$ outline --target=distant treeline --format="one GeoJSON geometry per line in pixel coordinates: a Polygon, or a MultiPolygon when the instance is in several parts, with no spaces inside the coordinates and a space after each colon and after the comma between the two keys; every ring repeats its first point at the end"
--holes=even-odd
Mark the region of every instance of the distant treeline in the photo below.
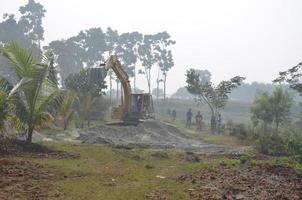
{"type": "MultiPolygon", "coordinates": [[[[253,102],[257,96],[263,92],[265,92],[272,93],[274,89],[280,85],[276,84],[264,83],[255,82],[251,83],[245,83],[239,87],[235,89],[234,90],[230,95],[230,100],[233,100],[245,102],[253,102]]],[[[174,93],[170,96],[170,98],[175,99],[192,99],[195,97],[189,93],[185,87],[181,87],[174,93]]],[[[296,100],[300,99],[301,98],[296,92],[292,90],[286,85],[281,85],[282,88],[285,88],[290,90],[294,96],[296,100]]]]}
{"type": "MultiPolygon", "coordinates": [[[[20,17],[17,17],[13,14],[5,14],[0,22],[0,47],[12,41],[16,42],[22,47],[30,50],[36,58],[43,52],[48,57],[52,57],[54,61],[54,65],[61,85],[64,85],[64,81],[69,75],[78,73],[85,68],[94,67],[98,67],[100,63],[105,61],[110,55],[115,54],[119,57],[124,69],[133,81],[133,86],[135,87],[137,75],[145,76],[148,87],[150,93],[156,78],[157,87],[159,90],[159,82],[163,82],[163,89],[165,93],[166,83],[168,72],[174,65],[173,56],[170,47],[176,43],[168,33],[164,31],[152,34],[146,34],[135,31],[122,33],[109,27],[105,29],[97,27],[79,31],[79,33],[66,39],[52,41],[44,46],[41,46],[41,42],[44,41],[44,33],[43,20],[45,16],[46,10],[43,5],[33,0],[29,0],[27,4],[19,8],[20,17]],[[152,76],[151,69],[156,67],[158,70],[157,78],[152,76]]],[[[13,82],[14,73],[9,69],[7,60],[0,55],[0,72],[3,77],[13,82]]],[[[119,82],[113,74],[109,73],[110,80],[109,84],[110,90],[114,81],[119,82]]]]}

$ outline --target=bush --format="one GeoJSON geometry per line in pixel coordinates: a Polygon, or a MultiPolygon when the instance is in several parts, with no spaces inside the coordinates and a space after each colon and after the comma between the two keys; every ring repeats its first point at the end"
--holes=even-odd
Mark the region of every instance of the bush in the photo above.
{"type": "Polygon", "coordinates": [[[300,162],[302,162],[302,134],[300,132],[296,131],[291,134],[289,139],[288,142],[288,149],[290,153],[290,155],[297,159],[300,162]]]}
{"type": "Polygon", "coordinates": [[[283,156],[288,155],[288,151],[286,139],[279,134],[274,134],[265,132],[261,132],[263,133],[258,135],[260,135],[258,140],[257,141],[256,147],[259,152],[267,155],[278,156],[283,156]]]}
{"type": "Polygon", "coordinates": [[[231,136],[238,138],[242,140],[250,139],[253,138],[254,135],[252,130],[247,125],[243,124],[234,124],[233,122],[229,121],[228,121],[226,125],[224,127],[224,133],[225,133],[231,136]]]}
{"type": "Polygon", "coordinates": [[[300,162],[302,162],[302,135],[300,130],[298,129],[285,129],[281,131],[282,132],[272,134],[271,132],[262,132],[258,135],[261,135],[257,141],[257,148],[259,152],[265,154],[275,156],[290,156],[296,160],[300,162]]]}

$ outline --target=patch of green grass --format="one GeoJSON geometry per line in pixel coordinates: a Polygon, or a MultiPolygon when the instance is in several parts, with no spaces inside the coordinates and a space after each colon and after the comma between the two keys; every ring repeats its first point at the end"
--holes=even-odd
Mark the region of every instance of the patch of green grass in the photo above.
{"type": "Polygon", "coordinates": [[[158,189],[168,191],[171,195],[171,199],[186,199],[186,196],[181,185],[175,181],[177,177],[183,173],[182,169],[190,167],[191,163],[185,161],[181,159],[181,152],[166,151],[169,157],[165,159],[153,157],[155,150],[148,150],[136,149],[130,150],[114,149],[110,147],[92,145],[88,145],[61,143],[52,143],[43,143],[47,146],[56,150],[79,153],[80,157],[75,159],[39,159],[34,161],[46,165],[54,173],[62,177],[62,178],[53,184],[53,190],[57,190],[64,194],[64,199],[115,199],[144,199],[146,194],[158,189]],[[149,170],[145,165],[151,165],[155,167],[149,170]]]}
{"type": "Polygon", "coordinates": [[[146,195],[156,190],[167,191],[170,195],[170,199],[189,199],[186,190],[193,187],[188,183],[178,183],[177,178],[182,175],[187,174],[206,169],[211,169],[220,166],[237,166],[241,164],[257,163],[264,162],[271,164],[278,164],[294,166],[297,169],[302,168],[301,164],[290,162],[289,159],[284,158],[261,161],[257,161],[248,156],[248,162],[242,163],[241,158],[235,159],[230,159],[226,156],[200,156],[200,162],[196,163],[190,162],[185,159],[185,152],[180,151],[164,150],[132,149],[133,150],[118,149],[107,146],[77,144],[73,143],[51,142],[46,142],[42,144],[54,150],[77,154],[80,157],[63,159],[48,157],[50,158],[43,158],[17,157],[11,159],[17,159],[28,160],[39,163],[45,166],[45,170],[57,175],[55,176],[59,178],[51,182],[50,192],[57,191],[61,194],[57,199],[82,199],[97,200],[101,199],[112,200],[137,199],[145,199],[146,195]]]}

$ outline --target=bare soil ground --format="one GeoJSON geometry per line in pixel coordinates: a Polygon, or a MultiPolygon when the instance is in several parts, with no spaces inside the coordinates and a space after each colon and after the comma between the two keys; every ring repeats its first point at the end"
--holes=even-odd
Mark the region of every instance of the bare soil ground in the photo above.
{"type": "Polygon", "coordinates": [[[50,149],[40,144],[36,143],[28,143],[25,141],[18,140],[14,140],[7,144],[5,148],[0,149],[0,157],[3,156],[10,156],[25,157],[23,156],[34,158],[54,158],[58,159],[75,158],[80,156],[74,153],[67,153],[67,152],[50,149]]]}
{"type": "MultiPolygon", "coordinates": [[[[217,168],[197,171],[191,174],[185,174],[178,177],[177,181],[184,183],[188,183],[192,184],[192,189],[189,189],[187,192],[191,199],[202,199],[206,200],[213,199],[226,199],[228,200],[251,199],[281,200],[298,200],[302,199],[302,176],[293,169],[289,167],[279,166],[274,166],[266,164],[262,165],[248,165],[232,167],[234,166],[221,166],[217,168]]],[[[165,199],[164,194],[162,199],[165,199]]]]}
{"type": "Polygon", "coordinates": [[[6,200],[17,199],[31,199],[33,200],[44,199],[49,196],[48,190],[50,181],[57,179],[55,175],[44,170],[43,166],[39,164],[26,161],[14,161],[7,159],[0,159],[0,199],[6,200]]]}
{"type": "Polygon", "coordinates": [[[73,159],[78,157],[78,155],[61,151],[52,150],[40,144],[28,143],[24,141],[15,140],[8,144],[7,145],[5,150],[0,151],[0,200],[24,199],[37,200],[51,198],[56,198],[60,194],[53,191],[49,192],[50,184],[52,182],[58,180],[58,176],[50,171],[43,165],[30,161],[32,159],[73,159]],[[28,158],[30,160],[24,160],[24,158],[28,158]],[[18,158],[23,158],[19,161],[18,158]]]}

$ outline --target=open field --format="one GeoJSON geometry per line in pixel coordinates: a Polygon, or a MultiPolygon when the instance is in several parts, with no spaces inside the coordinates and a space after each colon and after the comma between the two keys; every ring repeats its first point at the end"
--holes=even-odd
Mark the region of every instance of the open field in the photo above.
{"type": "MultiPolygon", "coordinates": [[[[163,199],[273,199],[302,199],[302,190],[301,165],[286,158],[276,158],[255,154],[248,149],[249,147],[237,140],[226,136],[211,136],[206,131],[198,134],[193,128],[184,133],[198,140],[203,139],[209,142],[231,146],[247,147],[245,155],[231,154],[220,155],[214,154],[203,154],[174,150],[161,150],[134,148],[116,147],[108,145],[96,145],[60,142],[44,142],[40,145],[36,144],[36,151],[21,151],[10,155],[0,156],[0,199],[89,199],[93,200],[104,199],[108,200],[139,199],[150,199],[154,200],[163,199]]],[[[173,122],[181,130],[185,131],[181,123],[173,122]]]]}

